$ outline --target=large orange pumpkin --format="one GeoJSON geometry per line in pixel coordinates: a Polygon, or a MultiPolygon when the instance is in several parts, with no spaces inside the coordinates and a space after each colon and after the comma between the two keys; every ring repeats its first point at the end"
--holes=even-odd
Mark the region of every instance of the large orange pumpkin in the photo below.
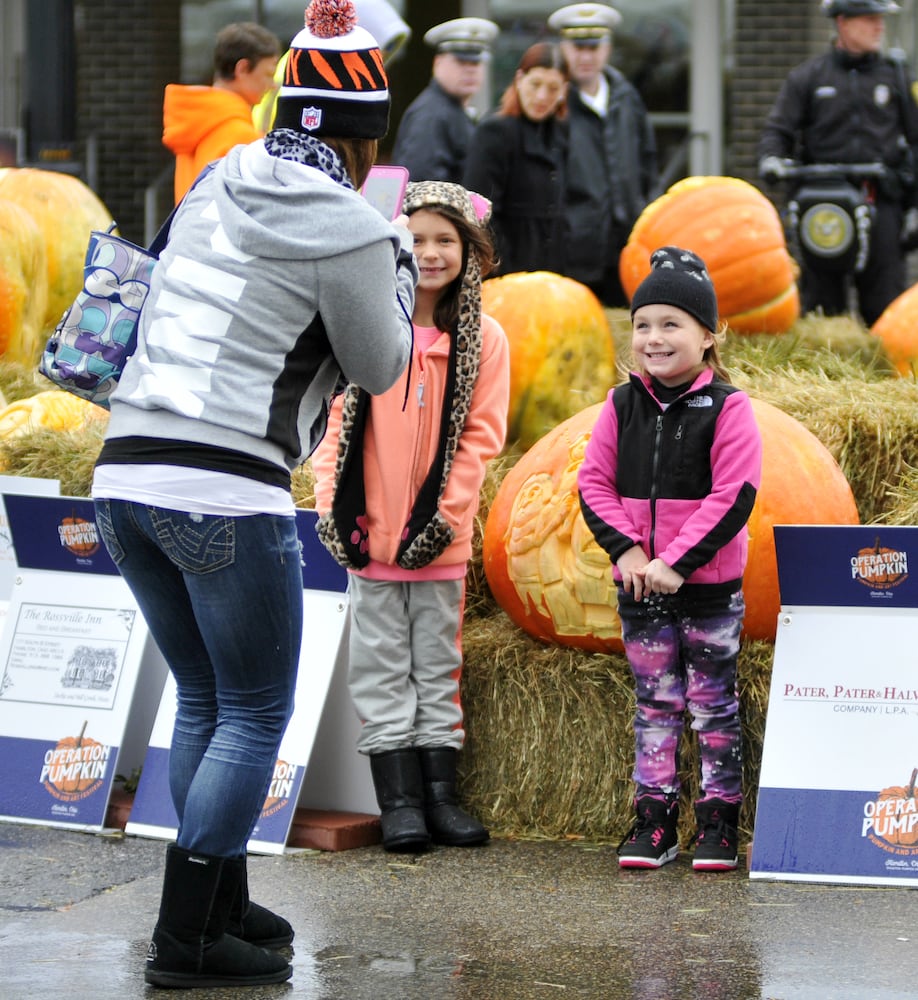
{"type": "Polygon", "coordinates": [[[578,282],[549,271],[515,273],[485,281],[482,290],[482,309],[500,323],[507,335],[510,347],[510,400],[508,418],[508,441],[517,441],[527,449],[550,430],[585,406],[603,400],[614,381],[614,344],[604,309],[592,291],[578,282]]]}
{"type": "MultiPolygon", "coordinates": [[[[483,565],[493,598],[519,627],[541,641],[595,651],[622,651],[610,561],[587,528],[579,510],[576,477],[601,404],[594,404],[555,428],[526,453],[506,475],[491,504],[483,537],[483,565]]],[[[747,638],[773,640],[780,606],[773,524],[857,524],[858,514],[851,488],[831,454],[803,424],[769,404],[753,399],[754,412],[763,440],[763,479],[749,523],[749,557],[744,582],[747,609],[743,631],[747,638]]]]}
{"type": "Polygon", "coordinates": [[[663,245],[673,245],[688,249],[703,257],[717,293],[720,316],[734,331],[742,333],[779,333],[788,330],[799,317],[800,307],[795,265],[788,251],[780,217],[771,202],[754,186],[736,177],[696,176],[682,179],[646,207],[635,224],[620,258],[620,278],[629,299],[650,269],[650,254],[663,245]]]}
{"type": "Polygon", "coordinates": [[[43,234],[46,254],[48,285],[48,300],[43,323],[49,331],[53,329],[82,287],[85,255],[91,230],[106,230],[113,221],[111,213],[91,189],[77,177],[56,171],[31,168],[8,168],[0,171],[0,197],[14,202],[30,214],[43,234]]]}
{"type": "Polygon", "coordinates": [[[890,303],[871,328],[871,334],[879,339],[889,360],[899,374],[903,376],[918,375],[918,284],[912,286],[890,303]]]}
{"type": "Polygon", "coordinates": [[[36,364],[40,350],[44,345],[44,323],[48,300],[46,251],[43,237],[38,225],[27,211],[13,201],[0,197],[0,354],[4,359],[25,364],[36,364]]]}
{"type": "Polygon", "coordinates": [[[10,403],[0,410],[0,439],[20,437],[42,429],[61,431],[79,431],[85,429],[91,422],[108,419],[108,411],[80,397],[59,389],[49,389],[10,403]]]}

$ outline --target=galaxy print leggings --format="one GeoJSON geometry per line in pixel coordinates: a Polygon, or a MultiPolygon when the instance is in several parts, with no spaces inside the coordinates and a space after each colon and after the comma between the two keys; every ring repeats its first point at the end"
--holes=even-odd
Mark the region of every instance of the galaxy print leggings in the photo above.
{"type": "Polygon", "coordinates": [[[742,754],[736,671],[741,626],[745,608],[742,592],[724,593],[720,588],[698,585],[673,595],[652,594],[646,601],[636,602],[619,587],[619,609],[625,650],[636,683],[636,712],[634,726],[636,745],[634,777],[637,798],[646,795],[669,797],[679,795],[678,750],[687,710],[692,717],[691,728],[697,732],[701,770],[701,801],[714,798],[737,803],[742,800],[742,754]]]}

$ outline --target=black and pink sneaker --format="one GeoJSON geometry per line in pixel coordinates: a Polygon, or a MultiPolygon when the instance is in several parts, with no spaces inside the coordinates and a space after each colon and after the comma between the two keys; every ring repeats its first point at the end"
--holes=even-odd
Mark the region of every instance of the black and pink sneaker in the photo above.
{"type": "Polygon", "coordinates": [[[697,825],[693,863],[693,869],[703,871],[728,871],[736,868],[738,861],[738,824],[740,807],[738,803],[730,803],[717,799],[713,799],[696,803],[694,807],[697,825]]]}
{"type": "Polygon", "coordinates": [[[674,859],[678,854],[679,847],[677,834],[678,804],[675,799],[660,799],[645,795],[635,801],[636,820],[619,845],[618,850],[619,866],[625,868],[658,868],[674,859]]]}

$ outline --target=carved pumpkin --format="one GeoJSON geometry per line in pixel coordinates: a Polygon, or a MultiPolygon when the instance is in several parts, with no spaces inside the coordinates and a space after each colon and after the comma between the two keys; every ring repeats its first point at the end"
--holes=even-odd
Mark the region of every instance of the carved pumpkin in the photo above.
{"type": "Polygon", "coordinates": [[[524,448],[530,447],[547,432],[588,404],[602,401],[614,382],[614,344],[604,309],[591,290],[577,281],[549,272],[542,271],[510,274],[483,282],[482,309],[500,323],[508,338],[510,349],[510,399],[508,417],[508,442],[518,441],[524,448]]]}
{"type": "Polygon", "coordinates": [[[48,299],[43,323],[48,331],[53,329],[82,287],[85,256],[90,233],[94,229],[105,230],[113,223],[111,213],[91,189],[77,177],[57,171],[28,168],[8,168],[0,172],[0,197],[14,202],[30,214],[43,234],[47,269],[48,299]]]}
{"type": "Polygon", "coordinates": [[[881,341],[884,350],[890,362],[901,376],[909,376],[918,373],[918,285],[913,285],[891,302],[873,325],[870,332],[881,341]]]}
{"type": "Polygon", "coordinates": [[[884,789],[879,793],[873,823],[873,833],[890,844],[906,847],[918,846],[918,796],[916,796],[916,780],[918,780],[918,768],[913,768],[908,786],[894,786],[884,789]]]}
{"type": "Polygon", "coordinates": [[[26,210],[12,201],[0,197],[0,353],[3,359],[29,365],[35,365],[46,338],[44,323],[47,306],[47,267],[44,240],[38,225],[26,210]]]}
{"type": "MultiPolygon", "coordinates": [[[[576,477],[601,404],[595,404],[560,424],[527,452],[505,476],[489,509],[483,539],[483,564],[489,587],[498,604],[520,628],[541,641],[595,651],[623,651],[610,561],[587,528],[580,513],[576,477]]],[[[750,544],[744,587],[747,609],[743,632],[748,638],[774,640],[780,604],[773,524],[857,524],[857,507],[847,480],[824,445],[796,420],[767,403],[753,399],[754,412],[763,440],[763,471],[761,487],[748,526],[750,544]]]]}
{"type": "Polygon", "coordinates": [[[680,180],[644,209],[634,226],[619,261],[621,284],[630,298],[650,269],[649,255],[660,246],[673,245],[691,250],[704,259],[717,293],[720,315],[736,333],[779,333],[788,330],[799,317],[800,308],[796,277],[797,268],[787,249],[782,222],[772,203],[754,186],[736,177],[696,176],[680,180]]]}

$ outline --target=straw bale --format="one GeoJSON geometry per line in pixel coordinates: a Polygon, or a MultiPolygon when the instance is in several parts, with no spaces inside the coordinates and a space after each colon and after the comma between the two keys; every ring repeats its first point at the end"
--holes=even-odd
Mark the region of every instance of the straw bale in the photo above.
{"type": "Polygon", "coordinates": [[[87,497],[90,493],[94,464],[101,448],[107,421],[91,421],[81,429],[65,432],[41,428],[24,435],[0,440],[0,469],[4,474],[28,477],[59,479],[62,495],[87,497]]]}
{"type": "MultiPolygon", "coordinates": [[[[591,653],[539,643],[523,633],[500,611],[488,617],[466,619],[463,642],[465,659],[462,686],[467,735],[462,761],[463,795],[470,808],[498,834],[526,837],[577,837],[618,842],[632,818],[634,737],[632,728],[634,695],[631,673],[624,655],[591,653]]],[[[752,828],[773,650],[769,643],[748,643],[743,646],[739,664],[742,719],[745,745],[744,777],[746,798],[741,819],[741,836],[748,841],[752,828]]],[[[679,755],[683,789],[680,831],[686,842],[693,832],[691,803],[698,793],[698,754],[694,734],[686,727],[679,755]]]]}
{"type": "Polygon", "coordinates": [[[918,382],[912,378],[890,378],[871,381],[861,378],[833,378],[823,369],[799,370],[791,368],[759,369],[748,366],[733,372],[735,382],[751,394],[776,406],[797,419],[823,443],[839,464],[851,486],[857,502],[861,521],[866,523],[881,519],[887,513],[891,500],[888,492],[895,487],[908,467],[918,465],[918,382]]]}

